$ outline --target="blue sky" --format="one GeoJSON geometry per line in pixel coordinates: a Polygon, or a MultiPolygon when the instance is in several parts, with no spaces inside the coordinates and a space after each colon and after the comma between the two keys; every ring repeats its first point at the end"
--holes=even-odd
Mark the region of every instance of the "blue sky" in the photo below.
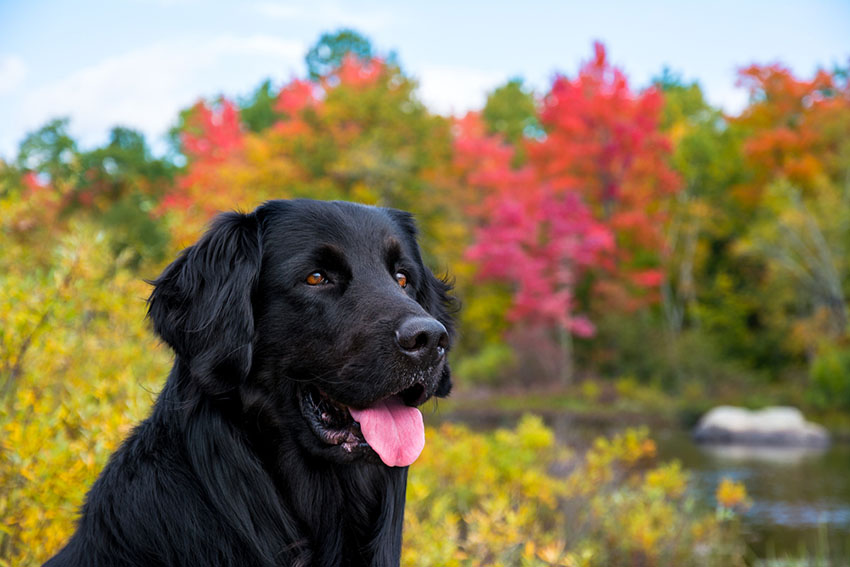
{"type": "Polygon", "coordinates": [[[278,85],[305,72],[303,55],[322,32],[350,26],[369,36],[378,51],[396,51],[405,70],[420,80],[420,96],[436,113],[459,113],[482,106],[487,91],[513,77],[521,76],[540,93],[546,90],[556,72],[571,75],[591,56],[593,40],[603,41],[614,63],[623,68],[635,86],[644,86],[666,65],[690,80],[699,80],[711,101],[734,113],[747,101],[744,93],[735,87],[735,70],[751,62],[782,62],[802,76],[811,75],[817,67],[850,63],[850,1],[644,0],[639,2],[583,1],[468,2],[435,0],[426,3],[312,0],[308,2],[181,0],[29,0],[0,0],[0,157],[11,158],[24,135],[54,116],[70,116],[72,132],[86,148],[103,143],[110,127],[119,124],[142,130],[156,149],[163,149],[162,136],[175,120],[178,111],[201,97],[246,95],[268,76],[278,85]]]}

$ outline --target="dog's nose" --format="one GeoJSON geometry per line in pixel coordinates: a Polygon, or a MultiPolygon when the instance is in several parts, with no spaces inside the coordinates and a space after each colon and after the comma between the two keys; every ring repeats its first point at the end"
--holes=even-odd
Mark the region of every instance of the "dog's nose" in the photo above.
{"type": "Polygon", "coordinates": [[[396,340],[401,350],[406,354],[419,360],[424,361],[432,357],[440,357],[445,354],[449,341],[448,334],[445,326],[435,319],[428,317],[413,317],[403,321],[396,331],[396,340]]]}

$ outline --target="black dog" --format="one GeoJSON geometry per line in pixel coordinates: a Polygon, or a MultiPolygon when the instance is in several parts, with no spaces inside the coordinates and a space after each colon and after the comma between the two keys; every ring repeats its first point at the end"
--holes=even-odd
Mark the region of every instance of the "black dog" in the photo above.
{"type": "Polygon", "coordinates": [[[148,306],[154,329],[176,352],[175,364],[150,416],[138,426],[112,458],[88,494],[75,535],[47,566],[180,566],[399,565],[407,469],[424,445],[422,418],[416,407],[433,396],[446,396],[452,387],[446,357],[452,334],[450,285],[436,278],[422,263],[411,214],[341,202],[271,201],[249,214],[221,214],[200,241],[183,252],[155,282],[148,306]]]}

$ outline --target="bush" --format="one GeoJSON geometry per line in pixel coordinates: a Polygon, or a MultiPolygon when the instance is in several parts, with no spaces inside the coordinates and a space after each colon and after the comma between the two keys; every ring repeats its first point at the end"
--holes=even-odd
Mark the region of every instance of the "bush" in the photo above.
{"type": "Polygon", "coordinates": [[[581,344],[580,363],[599,370],[602,375],[615,376],[626,374],[634,377],[642,385],[651,384],[669,392],[680,392],[694,382],[712,386],[734,385],[739,386],[743,383],[763,383],[763,377],[743,361],[734,359],[722,351],[716,337],[699,328],[687,329],[675,335],[665,330],[661,323],[649,314],[637,315],[627,318],[613,313],[602,318],[598,325],[598,334],[593,341],[581,344]]]}
{"type": "Polygon", "coordinates": [[[132,425],[146,415],[171,361],[169,352],[158,346],[144,319],[147,285],[126,269],[123,257],[115,258],[110,242],[92,225],[75,225],[53,250],[49,266],[32,266],[27,250],[10,238],[3,237],[0,280],[0,369],[0,566],[39,565],[68,540],[85,494],[113,450],[128,433],[132,425]]]}
{"type": "Polygon", "coordinates": [[[688,476],[677,463],[655,464],[655,445],[644,430],[633,430],[609,440],[601,437],[581,459],[557,445],[552,432],[536,417],[525,417],[514,430],[500,430],[486,434],[474,433],[462,426],[445,424],[438,429],[428,429],[426,449],[410,473],[402,565],[464,566],[493,565],[539,566],[696,565],[742,565],[742,548],[733,523],[719,519],[709,510],[700,511],[687,491],[688,476]]]}
{"type": "Polygon", "coordinates": [[[819,409],[850,409],[850,349],[837,345],[822,345],[810,366],[810,377],[811,383],[808,391],[810,402],[819,409]]]}

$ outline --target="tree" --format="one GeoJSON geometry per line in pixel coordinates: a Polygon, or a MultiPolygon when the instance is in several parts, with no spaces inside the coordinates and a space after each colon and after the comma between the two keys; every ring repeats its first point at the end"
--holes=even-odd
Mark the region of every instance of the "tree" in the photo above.
{"type": "Polygon", "coordinates": [[[582,66],[576,79],[558,76],[543,101],[540,118],[547,135],[541,141],[528,143],[529,163],[535,168],[540,179],[546,181],[556,193],[579,192],[597,220],[611,227],[617,240],[614,261],[608,274],[601,277],[596,286],[608,309],[613,305],[630,309],[656,302],[663,277],[661,267],[665,251],[664,228],[668,220],[668,202],[680,187],[678,175],[669,167],[670,143],[659,127],[663,97],[658,89],[650,88],[639,94],[632,93],[624,74],[608,62],[604,47],[597,43],[594,48],[594,58],[582,66]]]}
{"type": "Polygon", "coordinates": [[[371,42],[355,30],[349,29],[341,29],[334,33],[323,33],[319,40],[308,52],[305,57],[309,80],[316,81],[331,76],[333,71],[339,67],[345,57],[351,55],[361,61],[369,61],[374,57],[371,42]]]}
{"type": "Polygon", "coordinates": [[[751,103],[734,122],[747,133],[743,153],[753,173],[741,193],[746,202],[760,205],[745,242],[744,253],[761,255],[767,260],[773,282],[787,286],[799,313],[796,332],[791,332],[792,341],[811,358],[821,337],[833,342],[843,340],[847,334],[847,299],[850,271],[846,258],[850,237],[850,97],[850,85],[842,74],[820,70],[809,80],[797,78],[782,65],[752,66],[740,71],[740,83],[749,90],[751,103]]]}
{"type": "Polygon", "coordinates": [[[23,169],[45,175],[53,182],[59,182],[70,177],[72,170],[72,164],[77,154],[77,148],[76,143],[68,132],[69,118],[53,119],[35,132],[28,134],[20,145],[16,164],[23,169]]]}
{"type": "Polygon", "coordinates": [[[275,109],[276,95],[273,91],[270,79],[266,79],[254,92],[251,96],[239,101],[240,112],[240,120],[250,132],[259,132],[273,125],[280,117],[280,113],[275,109]]]}
{"type": "Polygon", "coordinates": [[[7,179],[17,176],[22,198],[30,201],[29,230],[48,225],[61,233],[71,217],[78,212],[88,215],[112,232],[116,255],[129,250],[137,262],[146,259],[157,260],[162,258],[169,239],[167,234],[151,214],[159,200],[172,184],[176,167],[166,159],[154,157],[141,133],[122,127],[113,127],[106,144],[89,151],[81,151],[68,132],[68,119],[59,119],[50,122],[37,131],[29,134],[21,144],[15,167],[17,174],[6,168],[7,179]]]}
{"type": "MultiPolygon", "coordinates": [[[[670,146],[659,127],[662,97],[654,88],[638,95],[632,93],[624,76],[607,62],[603,46],[597,44],[594,60],[584,65],[575,79],[557,77],[538,109],[545,135],[523,138],[522,145],[528,160],[517,160],[515,149],[498,138],[487,135],[488,124],[472,113],[456,127],[455,162],[461,180],[478,194],[470,208],[481,226],[469,256],[479,263],[479,275],[510,283],[513,299],[510,315],[516,324],[555,331],[562,361],[560,374],[567,379],[572,372],[571,336],[592,336],[594,310],[628,310],[657,301],[663,277],[665,249],[664,226],[668,220],[669,198],[678,190],[678,178],[668,165],[670,146]]],[[[493,101],[515,98],[523,94],[518,83],[509,83],[493,101]]]]}
{"type": "Polygon", "coordinates": [[[525,160],[524,142],[526,138],[536,138],[542,136],[543,132],[538,119],[537,104],[533,93],[526,88],[520,78],[510,79],[505,85],[497,88],[489,94],[481,116],[487,126],[487,133],[492,134],[499,134],[516,149],[517,155],[517,166],[525,160]]]}
{"type": "Polygon", "coordinates": [[[746,178],[741,149],[742,138],[738,130],[729,128],[721,111],[708,104],[698,82],[685,83],[667,68],[653,82],[665,95],[660,127],[670,138],[673,148],[671,163],[681,179],[681,189],[671,201],[670,220],[666,228],[667,253],[665,259],[665,278],[662,287],[662,304],[668,329],[676,336],[686,325],[699,326],[699,293],[705,294],[718,271],[727,270],[734,261],[728,242],[730,234],[741,234],[750,220],[734,197],[733,189],[746,178]]]}
{"type": "Polygon", "coordinates": [[[460,133],[456,141],[456,159],[465,182],[482,194],[483,199],[477,207],[471,207],[480,217],[480,226],[475,234],[475,242],[468,252],[468,257],[477,263],[479,277],[508,283],[512,291],[512,306],[508,314],[512,321],[556,332],[561,354],[560,372],[562,381],[567,381],[573,376],[571,335],[587,337],[593,334],[594,328],[588,317],[580,313],[581,307],[576,297],[576,288],[589,267],[603,261],[602,256],[613,251],[613,235],[603,224],[597,221],[576,192],[559,193],[537,178],[535,170],[529,166],[514,169],[514,151],[497,137],[487,136],[480,117],[471,112],[456,128],[460,133]]]}

